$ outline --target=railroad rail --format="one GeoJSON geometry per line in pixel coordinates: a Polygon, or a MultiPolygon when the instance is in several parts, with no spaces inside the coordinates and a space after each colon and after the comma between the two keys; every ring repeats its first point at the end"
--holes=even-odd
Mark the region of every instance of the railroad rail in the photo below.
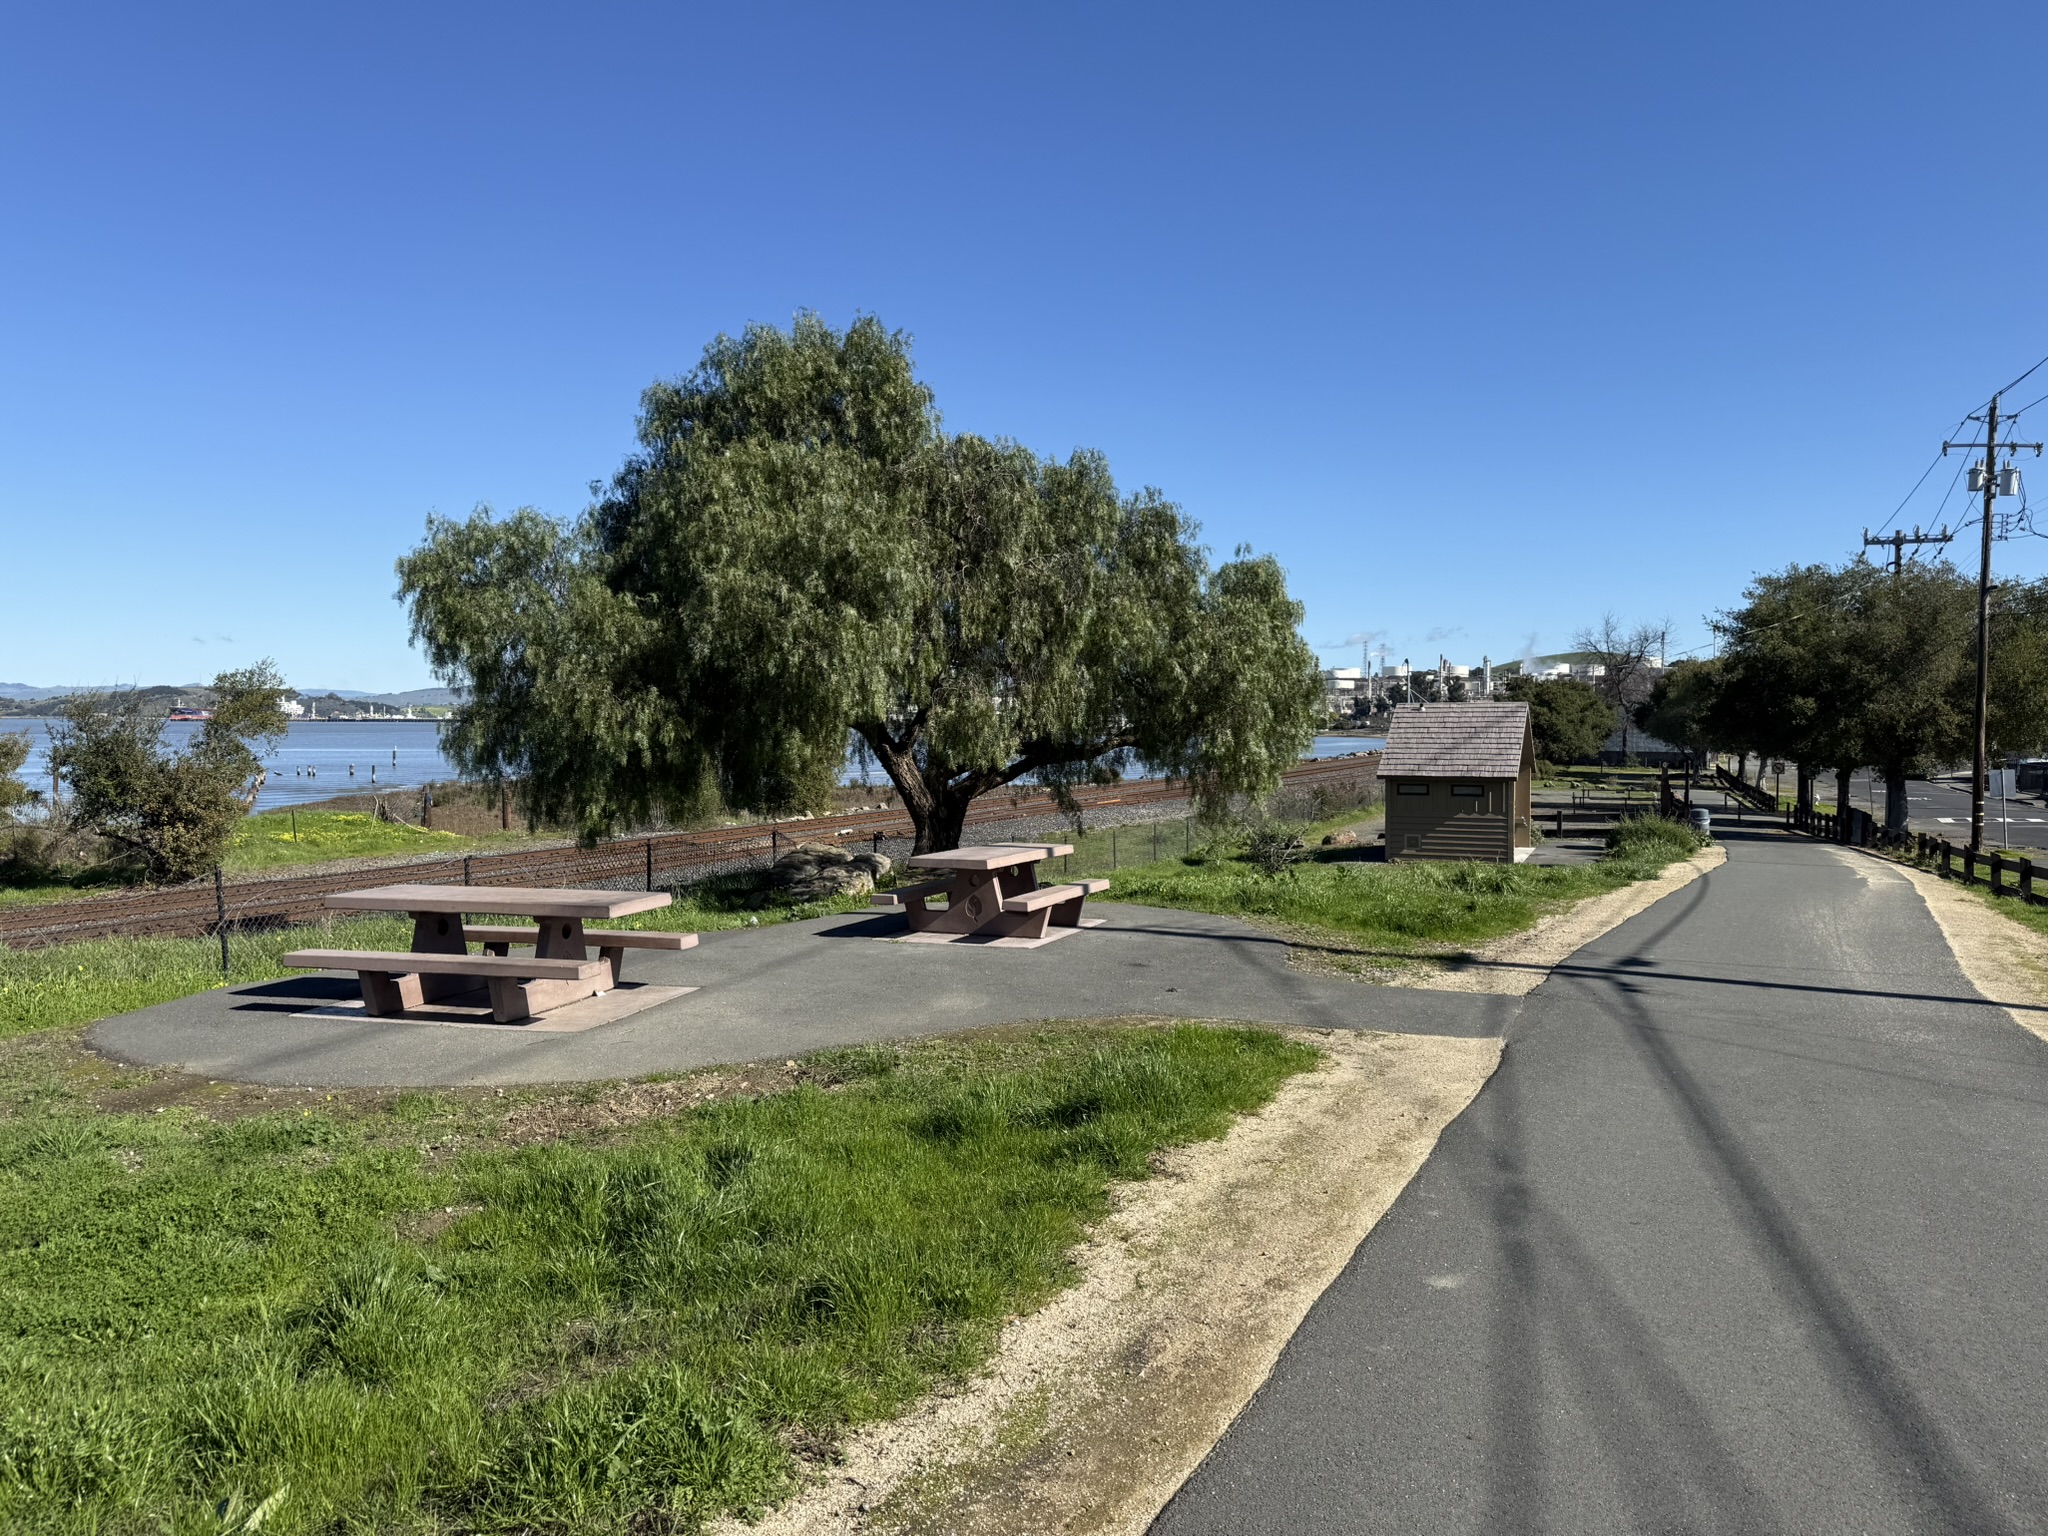
{"type": "MultiPolygon", "coordinates": [[[[507,852],[453,855],[231,881],[211,880],[0,910],[0,944],[25,949],[90,938],[149,936],[189,937],[303,924],[325,916],[324,897],[366,882],[596,887],[684,885],[716,873],[767,862],[782,845],[805,841],[895,841],[911,836],[912,824],[902,811],[885,810],[610,839],[588,848],[570,844],[507,852]]],[[[1114,807],[1159,809],[1188,800],[1185,781],[1145,779],[1075,790],[1074,798],[1081,811],[1114,807]]],[[[966,816],[969,827],[1014,822],[1061,814],[1049,792],[1033,791],[982,799],[966,816]]],[[[1377,774],[1377,752],[1304,762],[1282,776],[1288,787],[1305,788],[1377,774]]]]}

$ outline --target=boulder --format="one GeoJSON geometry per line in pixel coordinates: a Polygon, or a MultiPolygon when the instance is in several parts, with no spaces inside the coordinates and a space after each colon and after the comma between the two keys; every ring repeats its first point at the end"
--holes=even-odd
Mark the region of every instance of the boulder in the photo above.
{"type": "Polygon", "coordinates": [[[887,856],[866,850],[852,851],[832,844],[804,843],[779,856],[768,872],[769,887],[764,897],[798,904],[872,892],[878,879],[894,867],[887,856]]]}
{"type": "Polygon", "coordinates": [[[1323,847],[1342,847],[1355,846],[1358,842],[1358,838],[1355,832],[1349,829],[1326,835],[1322,838],[1321,843],[1323,847]]]}

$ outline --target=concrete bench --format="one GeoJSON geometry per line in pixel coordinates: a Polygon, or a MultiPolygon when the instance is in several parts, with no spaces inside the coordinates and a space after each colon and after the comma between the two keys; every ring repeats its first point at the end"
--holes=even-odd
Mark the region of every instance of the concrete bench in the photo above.
{"type": "MultiPolygon", "coordinates": [[[[583,941],[599,949],[600,957],[610,966],[612,986],[618,985],[621,975],[624,949],[639,949],[678,952],[698,946],[699,936],[693,933],[591,929],[582,930],[583,941]]],[[[487,955],[506,956],[512,945],[537,945],[540,938],[539,927],[464,924],[463,931],[464,942],[482,943],[487,955]]]]}
{"type": "Polygon", "coordinates": [[[1039,887],[1004,900],[1001,905],[1005,912],[1027,913],[1081,899],[1108,890],[1110,881],[1098,879],[1088,879],[1075,882],[1039,887]]]}
{"type": "Polygon", "coordinates": [[[924,882],[911,886],[900,886],[892,890],[875,893],[871,898],[871,906],[886,909],[901,909],[916,901],[921,903],[927,898],[949,893],[953,885],[952,878],[924,882]]]}
{"type": "Polygon", "coordinates": [[[488,986],[495,1020],[510,1024],[550,1007],[609,990],[613,972],[605,959],[550,959],[408,951],[304,950],[287,953],[280,962],[288,968],[357,972],[368,1012],[376,1016],[395,1016],[422,1003],[421,976],[473,977],[488,986]]]}

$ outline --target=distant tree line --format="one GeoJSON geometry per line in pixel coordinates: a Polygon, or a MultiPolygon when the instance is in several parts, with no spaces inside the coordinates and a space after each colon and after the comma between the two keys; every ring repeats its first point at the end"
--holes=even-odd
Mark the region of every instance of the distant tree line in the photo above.
{"type": "MultiPolygon", "coordinates": [[[[1795,565],[1753,581],[1742,604],[1717,620],[1721,651],[1716,659],[1680,662],[1667,670],[1634,716],[1646,731],[1687,747],[1796,764],[1799,803],[1810,806],[1815,778],[1831,770],[1837,777],[1837,804],[1846,804],[1850,774],[1871,767],[1885,779],[1887,826],[1905,828],[1907,777],[1967,760],[1973,751],[1976,680],[1976,582],[1945,562],[1909,565],[1896,573],[1860,559],[1841,566],[1795,565]]],[[[2048,579],[2006,583],[1994,594],[1990,630],[1989,749],[1994,756],[2037,753],[2048,746],[2048,579]]]]}

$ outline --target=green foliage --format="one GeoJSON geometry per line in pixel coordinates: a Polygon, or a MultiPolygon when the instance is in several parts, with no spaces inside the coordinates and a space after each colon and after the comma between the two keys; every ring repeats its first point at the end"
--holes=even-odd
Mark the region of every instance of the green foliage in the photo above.
{"type": "Polygon", "coordinates": [[[0,732],[0,825],[11,823],[22,809],[39,801],[37,793],[17,777],[27,758],[30,748],[29,738],[20,732],[0,732]]]}
{"type": "Polygon", "coordinates": [[[96,1116],[49,1081],[9,1081],[0,1141],[0,1526],[19,1531],[219,1530],[271,1500],[264,1533],[415,1530],[688,1531],[720,1511],[755,1512],[793,1484],[792,1443],[825,1444],[985,1359],[1005,1318],[1036,1305],[1070,1278],[1063,1255],[1105,1209],[1111,1179],[1142,1178],[1160,1148],[1220,1133],[1315,1056],[1267,1030],[1094,1028],[912,1046],[857,1063],[838,1085],[707,1106],[596,1141],[504,1146],[491,1108],[436,1103],[342,1117],[319,1105],[217,1124],[193,1113],[96,1116]],[[468,1151],[444,1160],[428,1149],[459,1140],[468,1151]]]}
{"type": "Polygon", "coordinates": [[[1687,824],[1657,815],[1641,815],[1623,818],[1607,838],[1610,859],[1629,864],[1655,863],[1657,869],[1669,862],[1689,857],[1711,841],[1687,824]]]}
{"type": "Polygon", "coordinates": [[[522,778],[530,813],[575,820],[594,833],[631,816],[692,814],[711,799],[770,814],[822,804],[852,738],[888,772],[916,824],[919,849],[954,846],[974,798],[1031,774],[1056,788],[1114,777],[1134,755],[1191,779],[1206,798],[1269,788],[1309,740],[1320,708],[1320,684],[1278,565],[1247,553],[1212,571],[1188,520],[1154,490],[1122,496],[1098,453],[1051,462],[1013,443],[945,433],[901,335],[863,318],[842,335],[806,314],[787,333],[765,326],[713,342],[695,373],[644,395],[637,451],[573,529],[529,511],[430,523],[427,541],[398,565],[415,632],[439,672],[471,690],[448,735],[449,749],[473,776],[522,778]]]}
{"type": "Polygon", "coordinates": [[[1251,865],[1269,878],[1291,873],[1307,855],[1306,845],[1300,831],[1292,827],[1275,823],[1267,823],[1249,829],[1243,837],[1244,856],[1251,865]]]}
{"type": "Polygon", "coordinates": [[[1108,899],[1266,920],[1395,954],[1420,954],[1479,943],[1527,928],[1556,908],[1654,875],[1674,860],[1689,856],[1699,845],[1690,830],[1662,821],[1672,834],[1631,832],[1597,865],[1548,867],[1443,861],[1367,862],[1343,852],[1297,865],[1292,878],[1273,881],[1244,859],[1161,862],[1115,874],[1108,899]]]}
{"type": "Polygon", "coordinates": [[[288,724],[281,707],[286,688],[267,660],[250,669],[222,673],[214,680],[214,714],[184,751],[173,752],[161,741],[166,714],[135,695],[76,695],[64,700],[52,751],[70,795],[66,811],[72,826],[115,845],[136,861],[147,879],[163,882],[193,879],[218,864],[261,783],[263,768],[253,744],[282,737],[288,724]]]}
{"type": "Polygon", "coordinates": [[[1720,706],[1721,669],[1718,661],[1682,660],[1671,665],[1651,687],[1648,698],[1632,712],[1636,724],[1652,736],[1696,752],[1706,750],[1713,744],[1716,712],[1720,706]]]}
{"type": "MultiPolygon", "coordinates": [[[[1754,580],[1742,606],[1725,616],[1721,697],[1712,717],[1718,745],[1829,768],[1957,761],[1970,752],[1975,690],[1975,583],[1947,563],[1911,564],[1895,574],[1859,560],[1841,567],[1797,566],[1754,580]]],[[[2039,685],[2048,660],[2048,581],[2006,583],[1995,597],[1992,622],[1990,738],[1993,752],[2036,752],[2048,746],[2048,694],[2039,685]]]]}
{"type": "Polygon", "coordinates": [[[1528,703],[1537,758],[1544,762],[1563,765],[1596,755],[1615,727],[1615,707],[1590,685],[1576,679],[1562,678],[1543,680],[1519,674],[1504,679],[1496,688],[1497,697],[1528,703]]]}

